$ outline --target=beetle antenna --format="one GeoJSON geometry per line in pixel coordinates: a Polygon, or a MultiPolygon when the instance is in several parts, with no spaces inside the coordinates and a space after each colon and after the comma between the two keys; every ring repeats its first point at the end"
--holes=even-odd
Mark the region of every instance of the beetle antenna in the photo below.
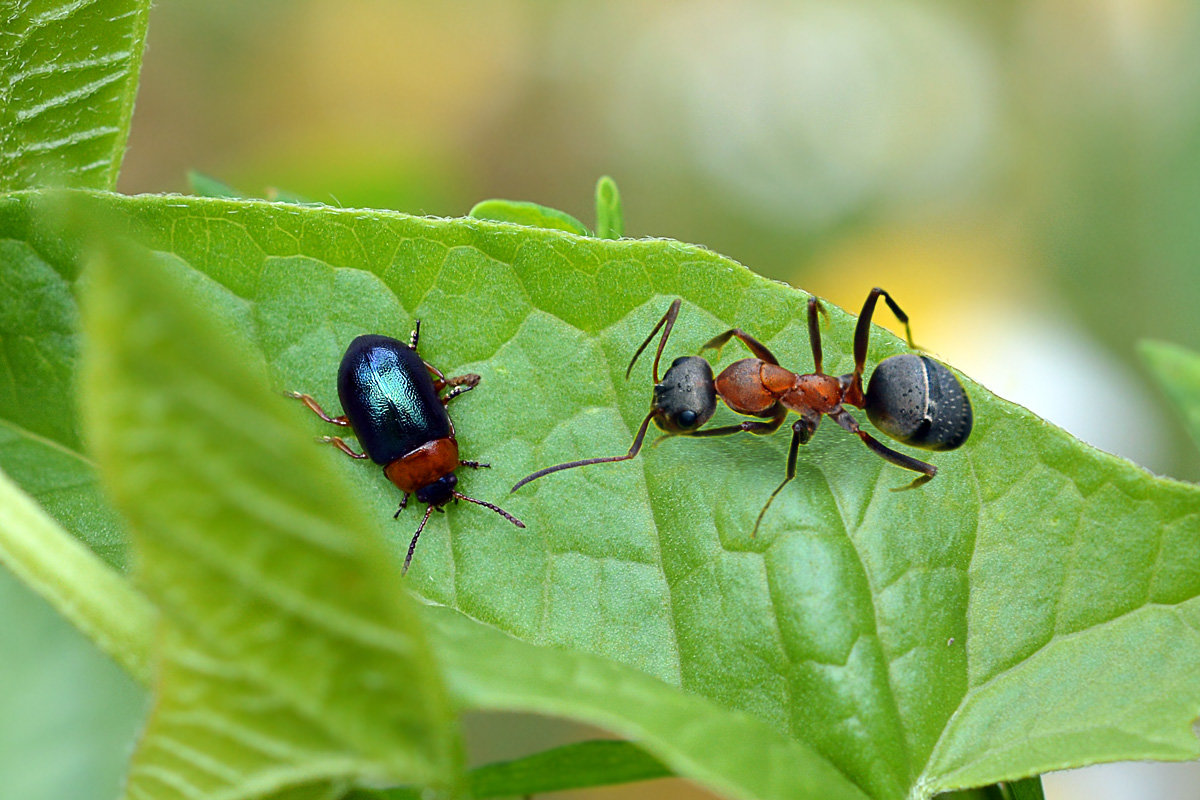
{"type": "Polygon", "coordinates": [[[419,538],[430,516],[434,507],[432,504],[427,506],[426,511],[420,524],[411,541],[402,569],[402,575],[406,574],[412,559],[419,538]]]}
{"type": "Polygon", "coordinates": [[[646,432],[649,424],[656,414],[656,410],[652,410],[643,421],[627,454],[614,457],[600,457],[564,463],[542,469],[522,479],[514,486],[510,492],[514,492],[527,483],[549,474],[566,469],[598,463],[607,463],[623,461],[634,458],[640,450],[646,432]]]}
{"type": "Polygon", "coordinates": [[[488,502],[466,496],[456,491],[452,491],[453,496],[457,499],[461,499],[487,508],[499,514],[520,528],[525,528],[524,523],[501,508],[488,502]]]}

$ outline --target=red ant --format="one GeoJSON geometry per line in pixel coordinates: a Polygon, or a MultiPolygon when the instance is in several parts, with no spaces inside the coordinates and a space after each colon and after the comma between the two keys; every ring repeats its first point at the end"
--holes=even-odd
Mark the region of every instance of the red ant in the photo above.
{"type": "Polygon", "coordinates": [[[908,344],[914,349],[908,318],[887,292],[877,287],[870,291],[858,320],[854,341],[854,372],[837,377],[824,374],[818,312],[827,313],[814,296],[807,303],[808,328],[815,371],[801,375],[782,368],[768,348],[739,328],[730,329],[709,341],[700,350],[721,349],[732,337],[742,341],[754,356],[731,363],[714,379],[711,364],[700,356],[678,357],[659,381],[658,364],[682,304],[677,298],[635,353],[626,372],[627,380],[638,358],[659,330],[663,330],[653,364],[654,394],[651,410],[642,422],[627,455],[594,458],[560,464],[537,471],[518,482],[511,491],[547,474],[584,465],[628,460],[637,456],[651,420],[669,435],[720,436],[743,431],[764,436],[779,429],[789,411],[797,412],[784,481],[771,493],[755,523],[753,535],[774,498],[795,477],[798,448],[812,438],[823,414],[863,441],[876,454],[893,464],[923,474],[910,485],[925,483],[937,473],[936,467],[883,445],[863,429],[844,406],[863,407],[872,423],[892,439],[927,450],[954,450],[967,440],[974,421],[969,399],[956,377],[942,364],[924,355],[902,353],[879,362],[864,393],[863,378],[871,320],[880,295],[905,327],[908,344]],[[760,418],[717,428],[697,430],[715,414],[717,397],[738,414],[760,418]]]}

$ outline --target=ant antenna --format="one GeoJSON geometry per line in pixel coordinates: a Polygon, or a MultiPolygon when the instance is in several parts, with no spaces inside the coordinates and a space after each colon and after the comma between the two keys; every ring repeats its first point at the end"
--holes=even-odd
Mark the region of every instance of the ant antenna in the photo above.
{"type": "Polygon", "coordinates": [[[430,516],[433,509],[433,505],[428,505],[426,511],[420,524],[411,541],[402,569],[402,576],[407,572],[413,556],[417,542],[430,516]]]}
{"type": "Polygon", "coordinates": [[[681,299],[677,298],[671,305],[668,310],[655,326],[635,353],[627,369],[626,380],[630,377],[631,371],[640,355],[660,328],[666,326],[657,349],[653,366],[653,377],[655,384],[659,383],[658,370],[659,362],[667,340],[677,317],[681,306],[681,299]]]}
{"type": "Polygon", "coordinates": [[[652,410],[645,418],[641,424],[628,453],[622,456],[594,458],[560,464],[540,470],[524,478],[515,485],[510,492],[514,492],[525,484],[544,476],[561,470],[598,463],[607,463],[623,461],[634,458],[640,450],[646,432],[649,424],[656,414],[656,410],[652,410]]]}
{"type": "Polygon", "coordinates": [[[519,528],[525,528],[524,523],[501,508],[488,502],[466,496],[456,491],[452,491],[452,495],[457,499],[464,500],[487,508],[499,514],[519,528]]]}

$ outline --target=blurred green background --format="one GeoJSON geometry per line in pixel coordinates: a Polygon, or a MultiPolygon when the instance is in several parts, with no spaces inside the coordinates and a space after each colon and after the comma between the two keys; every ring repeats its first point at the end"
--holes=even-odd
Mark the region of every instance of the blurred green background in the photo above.
{"type": "MultiPolygon", "coordinates": [[[[186,191],[191,168],[258,196],[280,190],[328,203],[458,217],[486,197],[536,200],[590,221],[594,180],[610,173],[623,191],[627,235],[669,237],[704,244],[766,275],[817,293],[855,312],[872,285],[887,287],[912,316],[916,340],[988,386],[1096,445],[1178,478],[1200,479],[1200,457],[1134,355],[1138,338],[1157,337],[1200,349],[1200,5],[1191,0],[1039,0],[999,3],[976,0],[825,0],[821,2],[666,2],[310,0],[161,0],[151,14],[149,44],[120,190],[127,192],[186,191]]],[[[0,741],[0,776],[45,774],[45,785],[0,780],[0,798],[111,798],[145,701],[141,694],[5,575],[0,602],[20,619],[0,630],[0,717],[11,722],[0,741]],[[68,730],[81,744],[47,773],[37,737],[64,748],[69,739],[47,732],[68,730]],[[32,663],[55,663],[54,673],[30,676],[32,663]]],[[[1200,797],[1194,770],[1177,789],[1165,778],[1122,795],[1126,772],[1083,783],[1050,779],[1050,797],[1200,797]]],[[[544,743],[545,728],[504,719],[476,723],[476,756],[496,758],[544,743]]],[[[633,790],[645,797],[663,796],[665,783],[633,790]]]]}
{"type": "Polygon", "coordinates": [[[1134,358],[1135,340],[1152,336],[1200,348],[1200,5],[1191,0],[1037,0],[1033,2],[843,0],[839,2],[595,2],[506,0],[431,3],[390,0],[165,0],[153,11],[143,81],[120,187],[127,192],[187,190],[186,171],[196,168],[253,195],[279,189],[328,203],[458,217],[487,196],[534,200],[591,220],[591,188],[599,174],[613,174],[623,191],[629,236],[668,236],[706,246],[856,311],[871,285],[888,287],[913,317],[917,340],[994,389],[1097,445],[1179,478],[1200,479],[1200,458],[1134,358]]]}

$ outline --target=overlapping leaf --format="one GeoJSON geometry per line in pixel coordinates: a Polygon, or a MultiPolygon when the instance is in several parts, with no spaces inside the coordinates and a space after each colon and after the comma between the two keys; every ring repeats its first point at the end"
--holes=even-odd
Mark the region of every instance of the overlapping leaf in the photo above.
{"type": "Polygon", "coordinates": [[[1177,345],[1155,341],[1145,341],[1140,344],[1140,353],[1164,391],[1175,405],[1195,443],[1200,447],[1200,354],[1177,345]]]}
{"type": "Polygon", "coordinates": [[[146,683],[151,677],[152,635],[157,613],[153,606],[117,571],[102,562],[84,543],[70,535],[0,471],[0,563],[40,595],[136,679],[146,683]]]}
{"type": "MultiPolygon", "coordinates": [[[[122,524],[100,491],[91,459],[85,454],[77,416],[75,384],[81,341],[76,289],[80,278],[81,258],[73,245],[51,234],[37,234],[30,229],[31,219],[20,213],[7,213],[0,234],[0,353],[4,367],[0,372],[0,466],[16,484],[109,563],[119,567],[125,560],[125,536],[122,524]]],[[[18,209],[10,203],[6,210],[18,209]]]]}
{"type": "Polygon", "coordinates": [[[145,0],[51,0],[44,2],[1,0],[0,5],[0,190],[7,191],[51,185],[106,189],[114,186],[125,147],[145,38],[149,2],[145,0]]]}
{"type": "Polygon", "coordinates": [[[396,567],[354,508],[344,508],[345,486],[317,453],[280,397],[266,389],[254,354],[228,340],[182,292],[177,278],[159,270],[144,249],[108,242],[92,268],[87,321],[89,347],[82,393],[86,421],[109,486],[134,529],[139,583],[163,614],[164,631],[152,721],[133,761],[128,798],[262,797],[282,791],[331,792],[353,780],[390,780],[451,789],[460,763],[457,730],[442,681],[408,595],[395,589],[396,567]]]}

